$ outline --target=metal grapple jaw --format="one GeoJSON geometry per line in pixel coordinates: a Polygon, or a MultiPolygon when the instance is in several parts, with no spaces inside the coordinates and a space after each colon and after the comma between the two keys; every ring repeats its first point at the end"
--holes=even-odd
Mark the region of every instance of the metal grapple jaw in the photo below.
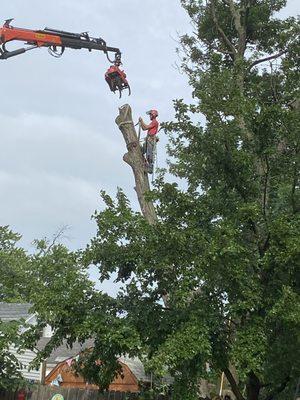
{"type": "Polygon", "coordinates": [[[118,65],[115,64],[110,67],[107,71],[105,75],[105,79],[109,86],[110,90],[114,93],[118,91],[119,93],[119,99],[120,97],[121,99],[123,90],[128,89],[130,96],[131,92],[130,86],[126,78],[126,73],[122,70],[120,69],[118,65]]]}

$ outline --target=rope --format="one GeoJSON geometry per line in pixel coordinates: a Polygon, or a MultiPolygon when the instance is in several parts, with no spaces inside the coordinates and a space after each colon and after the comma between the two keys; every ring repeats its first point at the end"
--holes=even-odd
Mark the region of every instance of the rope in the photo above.
{"type": "Polygon", "coordinates": [[[134,125],[133,122],[128,120],[129,121],[123,121],[118,124],[119,129],[121,126],[131,124],[129,125],[134,125]]]}
{"type": "Polygon", "coordinates": [[[157,143],[155,140],[153,148],[153,168],[152,179],[152,183],[154,183],[155,177],[155,170],[157,167],[157,143]]]}

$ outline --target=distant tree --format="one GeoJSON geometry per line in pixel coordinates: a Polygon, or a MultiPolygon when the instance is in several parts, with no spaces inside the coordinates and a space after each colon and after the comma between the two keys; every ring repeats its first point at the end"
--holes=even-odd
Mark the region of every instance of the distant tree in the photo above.
{"type": "Polygon", "coordinates": [[[22,291],[21,287],[24,280],[24,276],[25,266],[28,261],[28,258],[26,253],[23,248],[16,246],[21,238],[21,235],[15,233],[10,230],[8,226],[2,226],[0,229],[0,302],[9,302],[9,303],[21,301],[22,299],[22,291]]]}
{"type": "Polygon", "coordinates": [[[25,383],[20,373],[21,365],[11,348],[12,345],[20,354],[26,349],[37,351],[36,345],[41,336],[42,329],[48,324],[52,327],[54,334],[47,346],[39,354],[32,367],[37,366],[57,347],[66,339],[71,345],[76,339],[80,340],[80,331],[83,330],[82,321],[87,322],[88,314],[96,306],[96,302],[92,301],[92,296],[96,296],[97,292],[89,278],[87,268],[82,266],[79,260],[79,253],[69,251],[66,247],[59,243],[59,233],[51,242],[45,239],[34,241],[35,247],[33,253],[29,253],[17,245],[21,236],[13,232],[7,227],[0,227],[0,274],[1,301],[9,303],[26,302],[32,304],[30,312],[36,314],[37,323],[33,326],[26,325],[24,320],[6,322],[0,320],[0,388],[10,389],[25,383]]]}
{"type": "Polygon", "coordinates": [[[0,321],[0,389],[11,389],[15,388],[24,383],[24,381],[19,371],[21,367],[20,363],[16,357],[10,350],[10,346],[13,345],[17,348],[20,343],[19,329],[20,325],[16,322],[7,322],[5,323],[0,321]]]}
{"type": "MultiPolygon", "coordinates": [[[[0,302],[15,302],[22,301],[22,296],[20,288],[24,281],[24,267],[28,261],[28,257],[23,249],[16,246],[21,236],[14,233],[6,226],[0,228],[0,302]]],[[[15,321],[9,322],[4,322],[0,320],[0,388],[13,388],[20,384],[22,378],[19,372],[20,364],[18,360],[10,350],[10,346],[14,345],[17,349],[20,344],[20,337],[19,333],[20,323],[15,321]]]]}
{"type": "Polygon", "coordinates": [[[139,343],[138,336],[133,334],[132,327],[121,318],[122,309],[119,301],[96,289],[88,274],[89,263],[85,261],[87,256],[79,252],[71,252],[64,246],[58,243],[50,244],[46,241],[36,241],[37,253],[31,257],[27,276],[31,283],[27,287],[28,291],[27,297],[33,305],[32,310],[37,314],[37,325],[23,334],[27,348],[34,349],[42,328],[49,324],[53,334],[45,348],[40,351],[32,366],[36,366],[51,354],[52,350],[63,344],[70,347],[77,341],[83,344],[88,339],[93,339],[93,347],[78,355],[80,359],[73,366],[76,371],[85,377],[88,382],[95,384],[103,389],[107,388],[114,378],[120,371],[120,365],[117,360],[116,353],[136,354],[136,343],[139,343]],[[104,361],[109,360],[108,364],[102,361],[101,355],[104,361]]]}

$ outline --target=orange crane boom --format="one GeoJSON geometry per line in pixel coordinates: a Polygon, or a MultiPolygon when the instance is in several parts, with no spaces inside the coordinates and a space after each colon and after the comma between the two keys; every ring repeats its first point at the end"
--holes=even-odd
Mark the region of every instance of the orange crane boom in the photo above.
{"type": "Polygon", "coordinates": [[[28,51],[37,48],[46,47],[51,55],[55,57],[61,57],[66,48],[77,49],[86,49],[90,51],[95,50],[104,52],[112,65],[105,74],[105,78],[112,92],[119,91],[120,95],[124,89],[128,89],[130,95],[130,87],[126,78],[125,72],[120,69],[121,61],[121,52],[118,48],[107,46],[106,42],[101,38],[91,38],[87,32],[81,33],[75,33],[47,28],[40,30],[34,30],[11,27],[11,19],[5,21],[4,25],[0,29],[0,59],[5,60],[15,56],[23,54],[28,51]],[[20,41],[28,45],[17,50],[7,51],[6,44],[14,41],[20,41]],[[110,53],[114,53],[114,58],[112,61],[109,56],[110,53]]]}

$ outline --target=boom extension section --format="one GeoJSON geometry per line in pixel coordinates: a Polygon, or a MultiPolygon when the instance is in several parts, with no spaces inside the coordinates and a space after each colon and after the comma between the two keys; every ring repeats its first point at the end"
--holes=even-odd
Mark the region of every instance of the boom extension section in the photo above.
{"type": "Polygon", "coordinates": [[[130,87],[126,78],[126,73],[119,68],[122,64],[121,59],[121,52],[118,48],[107,46],[106,42],[101,38],[91,38],[87,32],[81,33],[74,33],[47,28],[43,30],[32,30],[16,28],[10,25],[12,19],[6,21],[2,28],[0,28],[0,59],[5,60],[12,57],[23,54],[26,52],[37,48],[46,47],[51,55],[58,58],[62,56],[66,48],[77,49],[86,49],[89,51],[96,50],[104,52],[107,58],[112,65],[105,74],[105,78],[112,92],[119,91],[121,98],[122,90],[128,89],[130,95],[130,87]],[[7,51],[6,44],[14,41],[21,41],[28,46],[12,51],[7,51]],[[110,53],[114,53],[114,58],[110,59],[110,53]]]}

